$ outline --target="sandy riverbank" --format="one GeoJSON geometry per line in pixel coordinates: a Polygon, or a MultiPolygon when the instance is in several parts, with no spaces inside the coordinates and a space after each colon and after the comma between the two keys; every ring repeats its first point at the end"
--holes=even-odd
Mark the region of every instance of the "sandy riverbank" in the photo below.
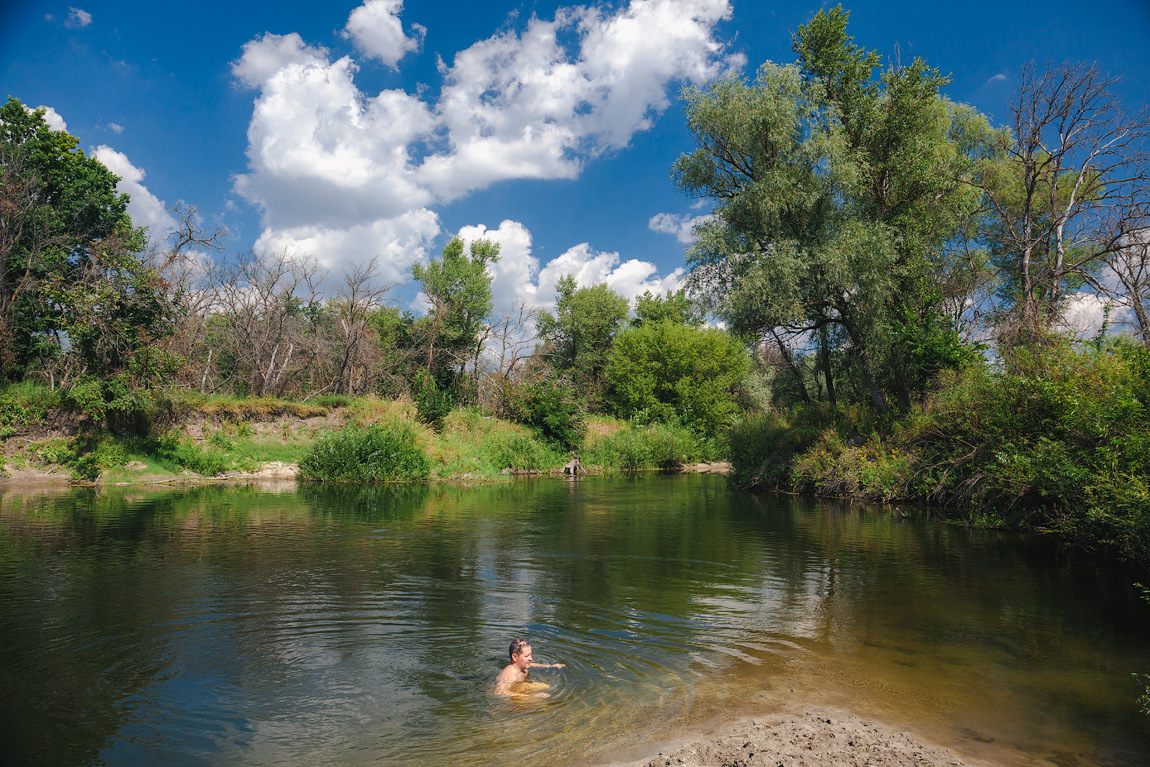
{"type": "Polygon", "coordinates": [[[636,761],[615,764],[610,767],[989,767],[996,767],[990,763],[961,757],[953,751],[927,743],[909,734],[871,720],[833,709],[810,708],[801,713],[784,713],[740,720],[710,734],[686,739],[651,756],[636,761]]]}

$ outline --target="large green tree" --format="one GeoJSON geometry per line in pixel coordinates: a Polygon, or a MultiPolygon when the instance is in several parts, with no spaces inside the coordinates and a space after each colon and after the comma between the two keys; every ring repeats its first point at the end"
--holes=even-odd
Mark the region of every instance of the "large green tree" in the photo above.
{"type": "Polygon", "coordinates": [[[133,227],[126,211],[128,197],[116,191],[118,178],[97,160],[86,156],[72,135],[48,127],[42,110],[29,111],[14,97],[0,108],[0,375],[12,381],[33,372],[46,372],[53,383],[85,379],[92,413],[102,413],[103,405],[162,378],[171,369],[162,342],[171,332],[171,309],[162,280],[143,260],[144,230],[133,227]]]}
{"type": "Polygon", "coordinates": [[[492,278],[486,267],[498,260],[500,244],[485,240],[478,240],[467,246],[461,238],[455,236],[445,245],[440,258],[425,265],[413,265],[413,275],[420,283],[430,309],[427,315],[414,325],[413,330],[423,353],[423,366],[440,387],[455,387],[462,381],[469,364],[474,370],[484,342],[493,305],[491,286],[492,278]]]}
{"type": "Polygon", "coordinates": [[[541,312],[537,324],[538,333],[545,341],[555,371],[570,375],[586,401],[595,405],[604,388],[603,373],[607,363],[607,356],[613,340],[626,323],[629,307],[627,299],[602,283],[580,289],[572,275],[564,275],[556,284],[557,299],[555,313],[541,312]]]}
{"type": "MultiPolygon", "coordinates": [[[[837,6],[800,27],[793,43],[800,60],[792,66],[763,65],[754,84],[734,75],[686,92],[688,124],[698,148],[674,163],[676,185],[687,194],[714,200],[714,219],[703,225],[688,255],[691,287],[733,330],[757,342],[776,342],[784,358],[791,354],[784,337],[807,339],[829,360],[829,343],[845,352],[875,408],[886,410],[892,396],[906,407],[920,381],[911,370],[956,364],[961,357],[955,331],[947,330],[942,305],[946,287],[938,283],[978,203],[979,194],[961,182],[972,166],[969,135],[986,129],[981,116],[945,101],[939,90],[948,80],[919,60],[879,72],[881,57],[856,46],[845,30],[849,14],[837,6]]],[[[831,364],[823,366],[828,391],[835,391],[831,364]]]]}

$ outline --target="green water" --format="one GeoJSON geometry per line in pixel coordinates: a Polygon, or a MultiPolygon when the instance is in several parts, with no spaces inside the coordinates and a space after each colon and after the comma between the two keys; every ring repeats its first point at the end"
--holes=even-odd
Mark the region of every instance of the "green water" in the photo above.
{"type": "Polygon", "coordinates": [[[1143,765],[1150,762],[1150,730],[1137,708],[1132,672],[1150,672],[1147,611],[1123,574],[1071,559],[1042,539],[949,527],[891,510],[738,494],[712,476],[532,480],[480,487],[197,488],[151,492],[133,488],[0,495],[0,765],[590,765],[653,754],[652,746],[729,718],[816,705],[842,708],[894,724],[975,759],[1034,765],[1143,765]],[[512,637],[530,638],[536,661],[566,663],[566,669],[534,671],[533,678],[553,685],[546,701],[509,701],[489,694],[512,637]]]}

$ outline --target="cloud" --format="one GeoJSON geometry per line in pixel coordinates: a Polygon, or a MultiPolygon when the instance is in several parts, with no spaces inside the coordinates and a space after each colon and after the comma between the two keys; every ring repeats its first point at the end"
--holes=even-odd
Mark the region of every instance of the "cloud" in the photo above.
{"type": "Polygon", "coordinates": [[[142,182],[146,172],[132,164],[126,155],[106,145],[100,145],[91,151],[91,155],[121,179],[117,184],[117,190],[130,196],[127,210],[134,226],[149,226],[149,243],[160,245],[177,226],[177,222],[169,212],[165,203],[152,194],[142,182]]]}
{"type": "MultiPolygon", "coordinates": [[[[401,253],[394,243],[375,244],[360,234],[396,232],[406,242],[417,219],[419,238],[429,234],[428,223],[437,220],[432,208],[503,180],[575,178],[589,159],[624,146],[669,106],[668,89],[673,82],[701,82],[743,62],[713,37],[714,25],[731,15],[730,0],[633,0],[615,13],[593,8],[560,8],[552,20],[530,19],[521,31],[508,30],[475,43],[442,67],[444,82],[435,103],[397,89],[365,94],[354,81],[359,67],[349,55],[333,61],[327,49],[307,45],[298,34],[264,35],[247,43],[231,70],[239,83],[258,90],[248,131],[248,170],[235,179],[236,192],[262,210],[262,244],[306,243],[320,260],[364,260],[379,251],[397,254],[393,272],[402,274],[416,256],[401,253]]],[[[400,0],[369,0],[350,13],[345,33],[363,53],[392,66],[422,41],[422,30],[413,24],[417,36],[405,36],[399,22],[400,0]]]]}
{"type": "Polygon", "coordinates": [[[56,110],[49,106],[42,105],[36,109],[44,110],[43,119],[50,129],[57,131],[67,131],[67,124],[63,118],[56,110]]]}
{"type": "Polygon", "coordinates": [[[712,35],[713,26],[732,12],[728,0],[635,0],[612,16],[593,8],[560,8],[552,22],[532,17],[523,33],[505,32],[481,41],[459,53],[445,73],[445,81],[436,114],[446,133],[449,151],[428,157],[419,169],[420,179],[442,199],[452,199],[500,180],[515,178],[564,179],[577,177],[585,161],[611,149],[624,148],[635,133],[650,128],[654,117],[668,107],[667,85],[674,81],[702,82],[743,61],[740,57],[723,57],[723,47],[712,35]],[[574,33],[578,38],[577,50],[569,51],[559,40],[574,33]]]}
{"type": "Polygon", "coordinates": [[[1061,326],[1068,331],[1083,336],[1093,336],[1098,333],[1106,319],[1106,311],[1111,302],[1104,297],[1093,293],[1083,292],[1075,292],[1067,295],[1064,308],[1060,320],[1061,326]]]}
{"type": "Polygon", "coordinates": [[[651,231],[672,234],[683,244],[691,244],[696,240],[694,228],[710,220],[714,217],[709,214],[699,216],[679,215],[664,213],[659,213],[649,219],[648,226],[651,231]]]}
{"type": "Polygon", "coordinates": [[[540,271],[538,282],[538,293],[554,302],[555,285],[564,274],[572,274],[579,285],[585,287],[602,283],[631,300],[647,291],[658,294],[679,290],[685,271],[679,267],[666,276],[658,276],[658,267],[650,262],[631,259],[623,262],[619,253],[595,251],[588,243],[581,243],[567,250],[540,271]]]}
{"type": "Polygon", "coordinates": [[[117,134],[122,134],[124,130],[123,126],[113,122],[109,122],[106,126],[108,129],[117,134]]]}
{"type": "Polygon", "coordinates": [[[76,29],[87,27],[92,21],[92,15],[82,9],[70,6],[69,13],[65,19],[64,23],[66,27],[76,29]]]}
{"type": "Polygon", "coordinates": [[[349,16],[344,35],[352,39],[359,50],[393,68],[407,53],[419,50],[426,32],[425,28],[419,25],[412,25],[417,36],[409,37],[404,34],[398,15],[403,6],[402,0],[366,0],[363,5],[353,10],[349,16]]]}
{"type": "Polygon", "coordinates": [[[429,246],[440,231],[438,215],[426,209],[417,209],[392,218],[382,218],[348,227],[329,227],[322,225],[310,225],[265,229],[253,247],[257,253],[283,253],[299,257],[313,257],[322,267],[338,270],[349,261],[362,263],[376,257],[381,279],[390,282],[404,282],[411,279],[411,264],[427,260],[429,246]]]}
{"type": "Polygon", "coordinates": [[[244,44],[242,57],[232,64],[232,74],[248,87],[257,88],[261,86],[281,70],[294,65],[301,66],[309,63],[326,62],[328,52],[326,48],[306,46],[299,34],[277,35],[266,33],[244,44]]]}
{"type": "Polygon", "coordinates": [[[586,242],[574,246],[541,268],[539,261],[531,252],[532,235],[522,223],[505,219],[497,229],[491,230],[482,225],[464,226],[457,235],[468,244],[478,239],[493,240],[501,245],[499,260],[488,268],[493,278],[492,288],[495,307],[506,309],[521,301],[530,306],[553,309],[556,296],[555,286],[562,276],[570,274],[582,288],[604,283],[630,300],[647,291],[662,293],[680,288],[685,271],[680,268],[665,276],[658,276],[658,268],[654,263],[632,259],[623,262],[619,253],[597,251],[586,242]]]}
{"type": "Polygon", "coordinates": [[[992,83],[1001,82],[1008,80],[1008,75],[1005,73],[997,73],[988,79],[985,84],[988,85],[992,83]]]}

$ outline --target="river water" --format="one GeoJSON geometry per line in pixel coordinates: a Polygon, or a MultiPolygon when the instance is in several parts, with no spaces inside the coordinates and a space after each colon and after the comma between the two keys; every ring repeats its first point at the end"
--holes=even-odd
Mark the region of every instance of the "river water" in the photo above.
{"type": "Polygon", "coordinates": [[[887,722],[966,755],[1009,765],[1128,766],[1150,764],[1150,729],[1137,707],[1133,672],[1150,673],[1149,611],[1123,573],[1070,558],[1045,539],[949,526],[892,509],[740,494],[718,477],[691,475],[530,480],[472,487],[203,487],[154,491],[135,488],[6,493],[0,497],[0,765],[591,765],[652,754],[662,744],[730,718],[804,706],[833,706],[887,722]],[[566,669],[532,671],[533,679],[550,684],[550,698],[512,702],[489,694],[513,636],[530,639],[536,662],[565,662],[566,669]]]}

